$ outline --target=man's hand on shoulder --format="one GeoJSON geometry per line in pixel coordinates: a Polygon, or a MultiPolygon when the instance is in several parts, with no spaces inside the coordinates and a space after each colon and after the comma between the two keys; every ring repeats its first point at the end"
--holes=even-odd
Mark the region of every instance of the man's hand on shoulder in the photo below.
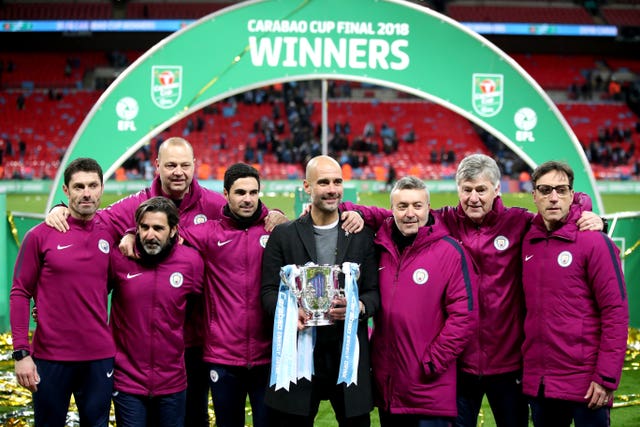
{"type": "Polygon", "coordinates": [[[350,233],[359,233],[364,227],[364,220],[360,214],[356,211],[345,211],[341,213],[342,224],[342,228],[345,232],[350,233]]]}
{"type": "Polygon", "coordinates": [[[59,205],[52,208],[50,212],[46,215],[45,220],[45,224],[50,227],[54,228],[59,231],[63,233],[69,230],[69,225],[67,221],[67,217],[69,216],[69,210],[66,206],[59,205]]]}
{"type": "Polygon", "coordinates": [[[121,253],[127,257],[135,259],[139,258],[138,254],[135,251],[135,235],[127,233],[121,238],[119,245],[119,249],[121,253]]]}
{"type": "Polygon", "coordinates": [[[604,223],[601,217],[590,211],[584,211],[576,222],[576,224],[579,228],[580,231],[602,231],[604,228],[604,223]]]}
{"type": "Polygon", "coordinates": [[[265,230],[270,233],[278,225],[284,223],[288,221],[287,217],[280,211],[276,210],[270,210],[268,214],[265,218],[265,230]]]}

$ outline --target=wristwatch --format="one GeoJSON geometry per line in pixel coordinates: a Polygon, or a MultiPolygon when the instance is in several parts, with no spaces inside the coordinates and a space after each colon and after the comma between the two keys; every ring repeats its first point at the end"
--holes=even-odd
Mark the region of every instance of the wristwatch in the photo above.
{"type": "Polygon", "coordinates": [[[23,350],[17,350],[12,353],[12,357],[15,361],[19,361],[26,357],[30,355],[30,352],[27,350],[21,349],[23,350]]]}

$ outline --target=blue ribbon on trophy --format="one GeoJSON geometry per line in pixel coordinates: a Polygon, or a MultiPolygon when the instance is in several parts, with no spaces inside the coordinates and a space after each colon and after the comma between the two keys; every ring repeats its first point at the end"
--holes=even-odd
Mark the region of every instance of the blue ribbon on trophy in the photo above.
{"type": "Polygon", "coordinates": [[[344,383],[348,386],[357,383],[359,356],[358,336],[359,300],[357,282],[359,271],[358,264],[346,262],[342,266],[342,270],[337,266],[308,264],[304,266],[288,265],[281,268],[280,274],[281,278],[274,322],[270,386],[275,386],[276,391],[283,388],[288,391],[291,383],[296,384],[298,379],[305,378],[311,381],[314,371],[313,356],[316,334],[316,327],[333,324],[328,317],[328,311],[334,298],[341,294],[337,279],[337,272],[342,271],[345,275],[345,283],[344,294],[347,302],[344,329],[343,344],[337,384],[344,383]],[[305,328],[298,332],[298,307],[303,307],[313,315],[305,323],[305,328]]]}
{"type": "Polygon", "coordinates": [[[282,388],[289,390],[290,382],[297,383],[297,355],[296,342],[298,315],[298,308],[297,299],[290,284],[295,282],[296,278],[301,273],[295,265],[288,265],[281,268],[281,278],[274,322],[272,353],[272,367],[270,381],[270,386],[275,386],[276,391],[282,388]]]}
{"type": "Polygon", "coordinates": [[[316,327],[308,327],[298,332],[297,364],[297,379],[305,378],[311,381],[314,370],[313,354],[314,350],[316,335],[316,327]]]}
{"type": "Polygon", "coordinates": [[[358,328],[359,311],[359,299],[357,281],[359,273],[359,265],[355,263],[347,262],[342,264],[342,270],[345,276],[345,297],[347,301],[344,327],[343,342],[338,379],[337,384],[344,383],[348,386],[352,384],[357,384],[357,379],[359,359],[359,349],[357,332],[358,328]]]}

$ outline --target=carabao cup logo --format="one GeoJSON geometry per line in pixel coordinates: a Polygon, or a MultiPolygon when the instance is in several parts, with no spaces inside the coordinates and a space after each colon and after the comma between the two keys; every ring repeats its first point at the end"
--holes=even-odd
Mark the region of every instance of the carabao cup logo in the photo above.
{"type": "Polygon", "coordinates": [[[181,99],[182,89],[182,66],[152,66],[151,87],[151,96],[152,100],[156,106],[163,109],[167,109],[175,107],[181,99]]]}
{"type": "Polygon", "coordinates": [[[472,94],[472,102],[474,111],[480,116],[485,117],[491,117],[497,115],[500,111],[503,105],[504,89],[504,79],[502,74],[488,74],[474,73],[472,79],[473,83],[472,94]]]}

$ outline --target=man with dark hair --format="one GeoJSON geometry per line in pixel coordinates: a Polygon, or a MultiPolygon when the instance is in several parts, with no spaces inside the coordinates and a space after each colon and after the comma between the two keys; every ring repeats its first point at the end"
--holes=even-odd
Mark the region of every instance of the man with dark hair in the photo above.
{"type": "Polygon", "coordinates": [[[266,324],[260,303],[261,257],[269,235],[265,230],[265,221],[268,211],[259,199],[260,177],[256,169],[244,163],[237,163],[228,168],[224,176],[224,196],[227,200],[221,219],[185,228],[181,233],[185,240],[199,250],[206,261],[205,301],[206,305],[206,336],[203,361],[207,362],[217,427],[241,427],[245,425],[245,403],[248,395],[251,402],[253,425],[257,427],[266,427],[268,423],[267,409],[264,403],[264,397],[268,382],[271,341],[271,332],[266,324]]]}
{"type": "Polygon", "coordinates": [[[579,215],[570,206],[574,196],[572,169],[565,163],[550,161],[540,165],[532,174],[533,196],[538,212],[523,241],[522,254],[523,269],[522,273],[526,313],[524,325],[523,362],[523,391],[530,399],[534,426],[569,426],[573,422],[576,427],[591,426],[610,426],[609,414],[614,392],[618,386],[625,357],[629,319],[627,295],[618,248],[605,233],[580,233],[575,223],[579,215]]]}
{"type": "Polygon", "coordinates": [[[111,253],[110,285],[113,289],[111,323],[116,349],[113,402],[114,401],[117,426],[129,427],[151,425],[184,426],[187,381],[184,357],[185,345],[183,332],[188,295],[202,293],[202,277],[204,273],[204,264],[199,254],[191,248],[176,244],[179,213],[173,202],[165,197],[152,197],[139,205],[135,213],[137,227],[136,246],[139,255],[138,259],[127,258],[116,250],[111,253]]]}
{"type": "MultiPolygon", "coordinates": [[[[289,266],[303,266],[308,263],[327,265],[359,264],[359,277],[355,286],[347,286],[347,297],[336,298],[329,315],[335,323],[331,325],[312,327],[311,335],[315,337],[315,345],[307,351],[299,349],[299,355],[308,361],[304,375],[291,383],[287,380],[284,386],[272,380],[266,396],[266,402],[274,411],[274,425],[283,427],[290,426],[312,427],[321,400],[330,400],[340,427],[366,427],[370,425],[370,415],[373,405],[369,359],[368,328],[367,321],[380,307],[377,266],[372,230],[367,228],[358,234],[347,233],[340,229],[341,214],[338,208],[343,196],[343,179],[341,167],[332,157],[318,156],[311,159],[307,165],[304,190],[310,196],[311,207],[308,213],[295,220],[275,228],[264,251],[262,276],[262,304],[270,320],[275,318],[279,299],[281,268],[289,266]],[[358,298],[350,298],[347,306],[348,288],[357,287],[358,298]],[[342,351],[347,348],[349,355],[359,354],[359,358],[349,357],[342,351]],[[356,343],[353,348],[344,344],[345,336],[347,342],[356,343]]],[[[302,327],[307,315],[300,309],[298,323],[299,334],[309,333],[302,327]]],[[[272,370],[280,369],[277,362],[273,361],[272,370]]],[[[341,272],[341,281],[351,284],[341,272]]]]}
{"type": "Polygon", "coordinates": [[[15,265],[13,285],[10,294],[10,317],[14,350],[15,370],[18,383],[32,391],[36,425],[65,426],[71,395],[75,398],[82,425],[108,426],[113,377],[114,345],[107,321],[108,277],[109,255],[113,245],[113,240],[105,225],[95,214],[100,204],[103,191],[102,170],[95,160],[81,157],[71,162],[65,169],[63,191],[68,198],[69,212],[69,232],[62,234],[44,224],[37,225],[25,235],[15,265]],[[34,332],[32,347],[29,346],[29,311],[31,298],[38,307],[38,324],[34,332]]]}

